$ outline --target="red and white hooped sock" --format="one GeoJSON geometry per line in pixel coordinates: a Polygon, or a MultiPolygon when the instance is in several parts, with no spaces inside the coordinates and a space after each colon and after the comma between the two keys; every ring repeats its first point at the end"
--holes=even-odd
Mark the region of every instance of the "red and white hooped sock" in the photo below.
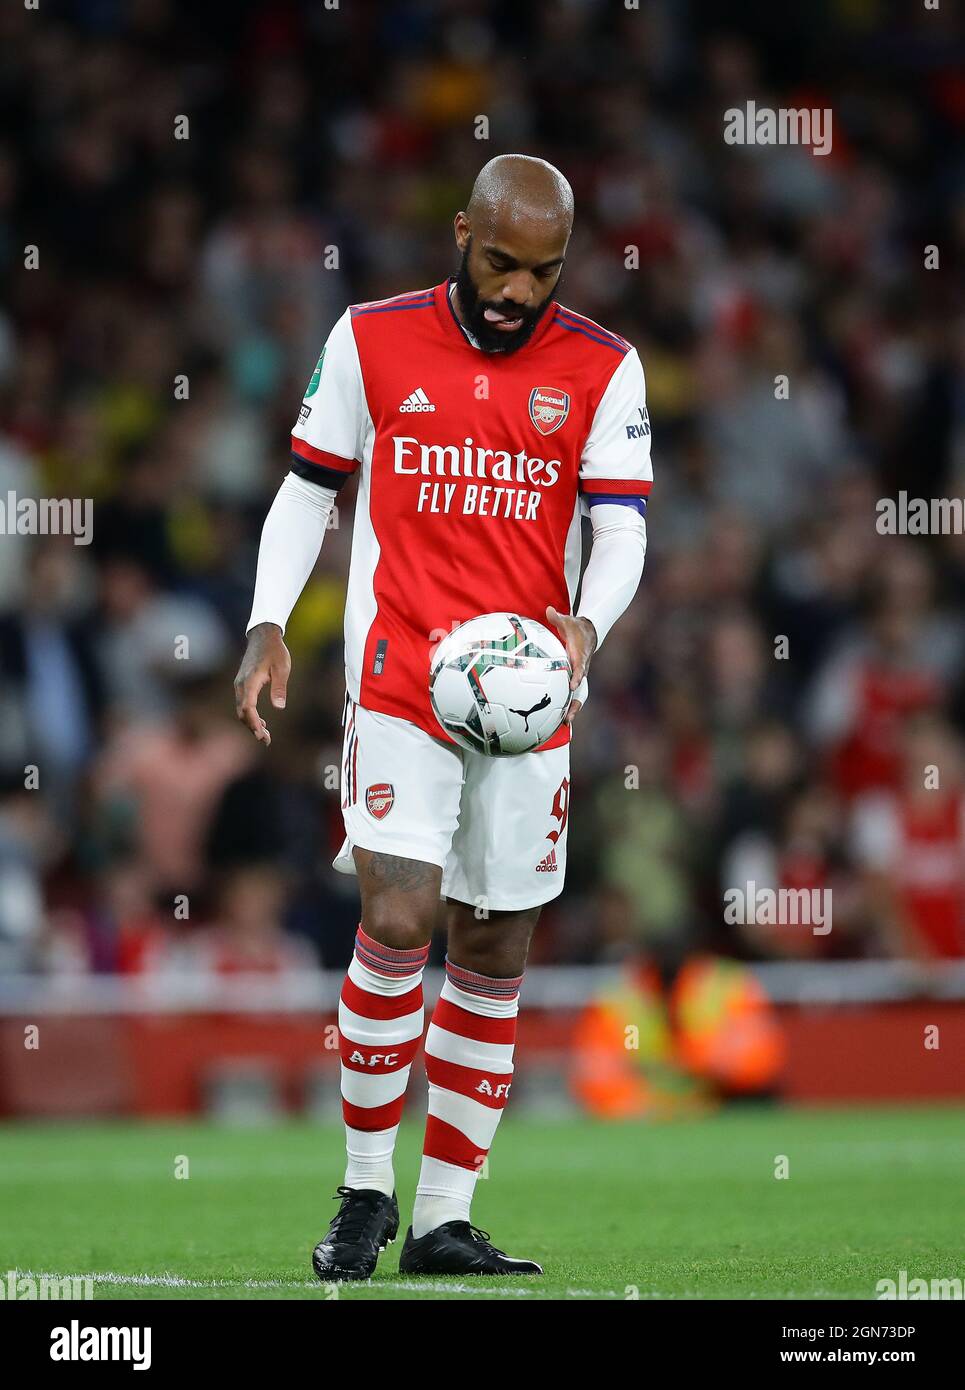
{"type": "Polygon", "coordinates": [[[472,1196],[479,1172],[489,1150],[511,1086],[521,976],[509,979],[490,978],[446,961],[446,979],[426,1035],[425,1061],[429,1087],[429,1105],[422,1163],[413,1216],[413,1233],[416,1239],[449,1220],[469,1220],[472,1196]]]}
{"type": "Polygon", "coordinates": [[[422,976],[430,947],[402,951],[383,945],[367,935],[360,924],[354,954],[343,985],[338,1012],[343,1117],[346,1129],[347,1164],[344,1182],[347,1187],[377,1189],[390,1196],[394,1190],[393,1152],[412,1061],[422,1036],[424,1024],[422,976]]]}

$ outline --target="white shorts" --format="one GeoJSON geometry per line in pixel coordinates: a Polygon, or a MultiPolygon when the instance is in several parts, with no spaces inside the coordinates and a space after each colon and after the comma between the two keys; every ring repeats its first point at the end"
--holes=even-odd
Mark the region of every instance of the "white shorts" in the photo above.
{"type": "Polygon", "coordinates": [[[565,871],[569,792],[569,746],[492,759],[434,738],[409,721],[366,710],[347,698],[341,782],[343,816],[347,838],[333,864],[338,872],[355,873],[352,846],[440,865],[443,871],[441,895],[493,911],[521,910],[545,903],[561,893],[565,871]]]}

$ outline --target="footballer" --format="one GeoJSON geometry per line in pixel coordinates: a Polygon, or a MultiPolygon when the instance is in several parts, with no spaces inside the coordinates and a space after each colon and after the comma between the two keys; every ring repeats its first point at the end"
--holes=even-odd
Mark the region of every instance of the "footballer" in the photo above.
{"type": "Polygon", "coordinates": [[[311,378],[291,437],[292,464],[263,524],[246,652],[235,684],[238,716],[266,746],[271,734],[256,704],[266,685],[272,707],[282,710],[292,662],[284,642],[285,625],[317,559],[337,493],[352,474],[359,475],[345,613],[346,692],[341,786],[345,839],[334,868],[358,876],[362,915],[339,1006],[341,1085],[347,1159],[338,1212],[313,1254],[313,1269],[322,1280],[366,1279],[400,1226],[392,1159],[411,1065],[424,1031],[422,977],[433,931],[442,918],[448,935],[445,981],[424,1039],[429,1098],[421,1170],[399,1270],[412,1275],[539,1275],[536,1261],[508,1256],[471,1222],[472,1193],[510,1091],[519,996],[529,943],[543,904],[561,893],[565,870],[571,725],[585,697],[589,659],[636,593],[646,554],[645,508],[652,478],[644,374],[637,352],[626,340],[556,301],[573,220],[573,194],[563,174],[541,159],[510,153],[486,163],[453,227],[462,262],[456,276],[430,288],[349,307],[333,328],[311,378]],[[565,722],[540,748],[514,757],[489,757],[459,747],[445,735],[430,706],[428,679],[432,643],[465,619],[502,610],[549,621],[562,636],[572,665],[573,698],[565,722]],[[582,516],[589,514],[593,539],[577,610],[582,516]]]}

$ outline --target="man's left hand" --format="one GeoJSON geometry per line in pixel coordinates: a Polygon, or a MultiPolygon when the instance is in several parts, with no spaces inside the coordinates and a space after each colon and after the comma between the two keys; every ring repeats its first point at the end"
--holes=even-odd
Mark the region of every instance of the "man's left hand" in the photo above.
{"type": "MultiPolygon", "coordinates": [[[[550,605],[546,611],[547,619],[559,632],[566,647],[572,668],[570,686],[571,690],[577,689],[586,675],[592,655],[597,645],[597,634],[593,624],[588,619],[560,613],[550,605]]],[[[582,706],[582,701],[571,701],[565,721],[571,725],[582,706]]]]}

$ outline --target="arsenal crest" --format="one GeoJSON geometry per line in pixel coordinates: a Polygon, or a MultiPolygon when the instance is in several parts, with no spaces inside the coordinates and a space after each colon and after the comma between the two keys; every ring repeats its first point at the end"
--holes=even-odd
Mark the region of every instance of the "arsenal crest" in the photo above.
{"type": "Polygon", "coordinates": [[[365,794],[367,808],[372,817],[378,820],[383,819],[391,809],[394,802],[394,787],[388,783],[379,783],[368,787],[365,794]]]}
{"type": "Polygon", "coordinates": [[[529,402],[529,412],[532,422],[541,434],[548,435],[560,428],[567,418],[570,407],[570,399],[569,394],[555,388],[537,387],[531,391],[529,402]]]}

